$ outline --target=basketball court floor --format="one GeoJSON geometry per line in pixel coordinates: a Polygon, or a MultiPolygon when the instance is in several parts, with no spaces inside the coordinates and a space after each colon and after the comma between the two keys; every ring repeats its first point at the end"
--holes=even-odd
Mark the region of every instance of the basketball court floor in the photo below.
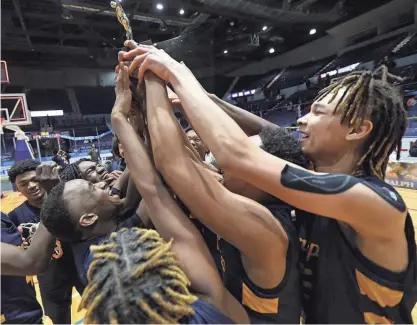
{"type": "MultiPolygon", "coordinates": [[[[417,190],[403,189],[399,188],[398,190],[407,204],[409,211],[413,219],[416,233],[417,233],[417,190]]],[[[5,198],[1,199],[1,211],[5,213],[9,212],[22,203],[26,199],[17,192],[7,192],[5,198]]],[[[81,324],[83,323],[85,311],[78,312],[78,308],[81,298],[77,291],[74,288],[73,292],[72,309],[72,324],[81,324]]],[[[414,308],[413,315],[414,323],[417,323],[417,308],[414,308]]],[[[41,303],[41,300],[37,284],[37,281],[35,281],[37,292],[37,297],[41,303]]],[[[45,319],[43,324],[53,324],[49,319],[45,319]]]]}

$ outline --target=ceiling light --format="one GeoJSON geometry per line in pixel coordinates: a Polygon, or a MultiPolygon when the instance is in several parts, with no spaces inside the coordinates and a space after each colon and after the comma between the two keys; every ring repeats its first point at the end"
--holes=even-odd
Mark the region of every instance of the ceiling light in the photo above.
{"type": "Polygon", "coordinates": [[[269,51],[270,54],[272,54],[276,51],[275,50],[274,48],[270,48],[269,51]]]}
{"type": "Polygon", "coordinates": [[[232,20],[230,23],[230,26],[234,26],[235,24],[232,20]]]}
{"type": "Polygon", "coordinates": [[[179,13],[180,15],[184,15],[185,12],[184,9],[180,9],[179,13]]]}
{"type": "Polygon", "coordinates": [[[164,6],[162,4],[158,3],[156,6],[157,9],[159,10],[163,10],[164,6]]]}
{"type": "Polygon", "coordinates": [[[116,40],[116,38],[113,38],[113,40],[116,40]]]}
{"type": "Polygon", "coordinates": [[[316,29],[311,29],[309,33],[311,35],[313,35],[317,32],[316,29]]]}
{"type": "Polygon", "coordinates": [[[222,53],[227,54],[228,52],[228,50],[224,50],[224,52],[222,53]]]}
{"type": "Polygon", "coordinates": [[[268,27],[267,26],[263,26],[262,29],[264,31],[266,31],[268,27]]]}
{"type": "Polygon", "coordinates": [[[157,43],[154,43],[153,46],[157,46],[157,43]]]}

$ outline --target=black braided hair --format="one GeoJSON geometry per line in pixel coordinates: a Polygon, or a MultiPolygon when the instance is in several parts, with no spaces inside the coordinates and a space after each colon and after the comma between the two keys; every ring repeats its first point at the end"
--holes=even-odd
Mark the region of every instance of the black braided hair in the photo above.
{"type": "Polygon", "coordinates": [[[91,159],[85,158],[84,158],[70,164],[62,171],[60,175],[60,179],[65,182],[67,182],[76,179],[84,179],[79,168],[79,166],[82,162],[87,161],[91,161],[91,159]]]}
{"type": "Polygon", "coordinates": [[[111,234],[110,238],[98,246],[91,246],[90,249],[93,254],[93,260],[89,268],[87,276],[89,283],[84,291],[80,307],[87,309],[85,323],[117,324],[176,323],[185,316],[190,316],[194,314],[191,304],[198,299],[188,291],[190,282],[180,267],[175,255],[171,250],[172,240],[166,243],[156,231],[138,228],[126,229],[125,228],[111,234]]]}
{"type": "Polygon", "coordinates": [[[261,149],[262,149],[270,154],[280,158],[298,165],[307,169],[310,165],[310,161],[307,156],[303,152],[301,146],[299,142],[290,132],[283,128],[264,126],[261,131],[259,135],[262,141],[261,149]]]}
{"type": "Polygon", "coordinates": [[[41,164],[39,161],[32,159],[23,159],[25,160],[18,161],[8,170],[9,181],[14,184],[16,180],[17,176],[29,171],[33,171],[41,164]]]}
{"type": "Polygon", "coordinates": [[[372,175],[384,180],[390,154],[395,150],[397,151],[397,161],[400,157],[401,149],[401,140],[405,133],[407,125],[407,114],[404,108],[402,97],[397,87],[391,84],[394,82],[401,83],[403,79],[388,72],[387,67],[383,65],[373,72],[369,71],[364,71],[354,72],[342,78],[333,80],[332,84],[319,92],[318,96],[315,100],[321,100],[329,94],[333,95],[328,102],[331,103],[336,97],[339,90],[345,88],[343,95],[339,100],[335,108],[334,113],[341,113],[341,123],[347,122],[349,126],[356,128],[360,126],[365,119],[369,119],[373,124],[373,128],[364,146],[363,154],[357,165],[353,175],[372,175]]]}

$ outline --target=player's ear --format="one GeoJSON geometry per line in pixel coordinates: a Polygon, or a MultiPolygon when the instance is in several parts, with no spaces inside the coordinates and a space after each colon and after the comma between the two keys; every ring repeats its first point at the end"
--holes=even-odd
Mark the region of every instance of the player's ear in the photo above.
{"type": "Polygon", "coordinates": [[[87,227],[93,225],[98,219],[98,215],[97,215],[93,213],[87,213],[82,215],[79,221],[79,224],[83,227],[87,227]]]}
{"type": "Polygon", "coordinates": [[[373,128],[373,123],[369,120],[364,120],[361,125],[355,128],[352,127],[346,137],[346,140],[351,141],[355,141],[365,139],[371,132],[373,128]]]}

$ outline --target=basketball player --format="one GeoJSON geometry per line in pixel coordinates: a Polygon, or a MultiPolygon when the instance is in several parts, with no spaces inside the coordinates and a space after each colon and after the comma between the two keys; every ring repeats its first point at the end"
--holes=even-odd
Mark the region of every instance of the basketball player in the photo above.
{"type": "MultiPolygon", "coordinates": [[[[83,287],[78,279],[71,247],[63,241],[56,240],[56,252],[52,256],[53,258],[44,274],[38,276],[39,283],[45,314],[51,318],[54,323],[71,324],[71,313],[70,309],[72,298],[72,288],[74,285],[81,294],[83,290],[83,287]]],[[[10,182],[16,185],[17,189],[28,199],[26,201],[9,213],[10,220],[17,228],[20,224],[27,223],[40,223],[40,207],[47,196],[47,192],[57,182],[52,182],[52,185],[47,189],[41,186],[37,174],[37,168],[39,175],[43,167],[37,160],[27,159],[15,163],[8,172],[10,182]]]]}
{"type": "MultiPolygon", "coordinates": [[[[3,265],[3,258],[7,258],[8,262],[12,260],[3,255],[4,244],[13,245],[19,251],[23,249],[21,234],[17,230],[16,226],[11,222],[7,215],[1,213],[1,231],[2,253],[1,296],[1,324],[20,324],[24,323],[29,324],[42,324],[42,320],[43,314],[42,309],[37,300],[32,278],[23,276],[7,276],[7,271],[12,270],[6,268],[6,272],[4,272],[3,265]]],[[[18,258],[19,254],[16,257],[18,258]]]]}
{"type": "MultiPolygon", "coordinates": [[[[299,322],[301,311],[301,295],[298,268],[299,239],[291,220],[291,207],[284,203],[238,180],[231,178],[226,174],[224,178],[224,186],[217,181],[200,165],[189,159],[182,131],[173,114],[165,89],[165,83],[158,78],[145,75],[148,109],[148,123],[156,166],[172,189],[190,210],[192,216],[197,218],[226,241],[221,249],[225,262],[223,266],[225,284],[234,297],[244,305],[252,322],[263,323],[290,323],[299,322]]],[[[295,138],[292,141],[294,148],[287,146],[283,152],[277,147],[268,146],[273,130],[266,129],[255,139],[265,150],[271,150],[275,154],[284,154],[293,161],[301,160],[302,154],[295,138]]],[[[282,138],[283,142],[292,136],[282,129],[274,129],[287,135],[282,138]]]]}
{"type": "Polygon", "coordinates": [[[72,163],[66,168],[63,171],[60,176],[63,181],[67,181],[75,179],[85,179],[93,183],[97,183],[103,181],[107,181],[111,187],[120,176],[122,172],[118,171],[115,171],[109,174],[106,169],[101,165],[97,162],[84,158],[72,163]]]}
{"type": "Polygon", "coordinates": [[[101,182],[93,184],[83,179],[77,179],[66,182],[62,182],[54,187],[42,206],[41,217],[42,222],[48,231],[55,236],[70,243],[74,254],[75,262],[80,278],[83,283],[87,284],[86,274],[92,258],[90,251],[90,246],[99,244],[109,237],[111,232],[124,227],[128,228],[142,226],[141,218],[130,218],[121,222],[118,217],[123,205],[123,200],[116,196],[111,196],[109,192],[109,185],[105,182],[101,182]]]}
{"type": "MultiPolygon", "coordinates": [[[[127,168],[123,172],[119,171],[114,171],[110,173],[101,165],[88,159],[82,159],[69,165],[60,175],[61,180],[68,181],[78,179],[84,179],[92,183],[106,182],[110,186],[108,189],[112,195],[116,195],[124,199],[124,204],[119,216],[120,221],[132,218],[136,220],[131,221],[135,223],[137,218],[140,218],[137,210],[141,199],[133,182],[129,178],[129,172],[127,168]]],[[[147,220],[143,219],[142,221],[146,224],[147,220]]]]}
{"type": "Polygon", "coordinates": [[[389,185],[383,181],[390,154],[396,149],[398,159],[401,151],[401,140],[407,124],[402,98],[390,82],[399,79],[388,73],[385,66],[373,72],[355,72],[339,80],[323,90],[313,104],[310,113],[299,120],[303,151],[309,155],[314,164],[315,172],[308,171],[262,151],[247,137],[231,118],[215,105],[202,90],[194,76],[163,52],[150,47],[140,46],[125,57],[137,56],[135,66],[140,65],[139,80],[143,79],[144,72],[149,69],[172,84],[192,125],[215,156],[220,168],[234,176],[240,178],[304,211],[305,224],[300,233],[303,255],[301,259],[304,276],[304,305],[307,321],[317,323],[412,323],[411,310],[415,306],[416,266],[416,247],[412,222],[401,196],[389,185]]]}
{"type": "Polygon", "coordinates": [[[193,129],[187,129],[186,132],[187,137],[192,146],[195,148],[199,155],[203,162],[204,161],[205,161],[209,152],[208,148],[205,145],[198,136],[193,129]]]}
{"type": "MultiPolygon", "coordinates": [[[[224,288],[213,261],[201,235],[177,205],[164,185],[154,168],[143,143],[126,118],[123,104],[119,95],[111,116],[113,127],[125,149],[125,156],[136,185],[146,203],[153,223],[158,231],[135,228],[129,230],[123,229],[113,234],[101,245],[91,247],[94,258],[88,273],[89,283],[80,306],[87,309],[86,323],[186,323],[199,324],[248,323],[248,318],[244,310],[234,298],[224,288]]],[[[128,76],[126,72],[125,100],[131,97],[128,76]]]]}

